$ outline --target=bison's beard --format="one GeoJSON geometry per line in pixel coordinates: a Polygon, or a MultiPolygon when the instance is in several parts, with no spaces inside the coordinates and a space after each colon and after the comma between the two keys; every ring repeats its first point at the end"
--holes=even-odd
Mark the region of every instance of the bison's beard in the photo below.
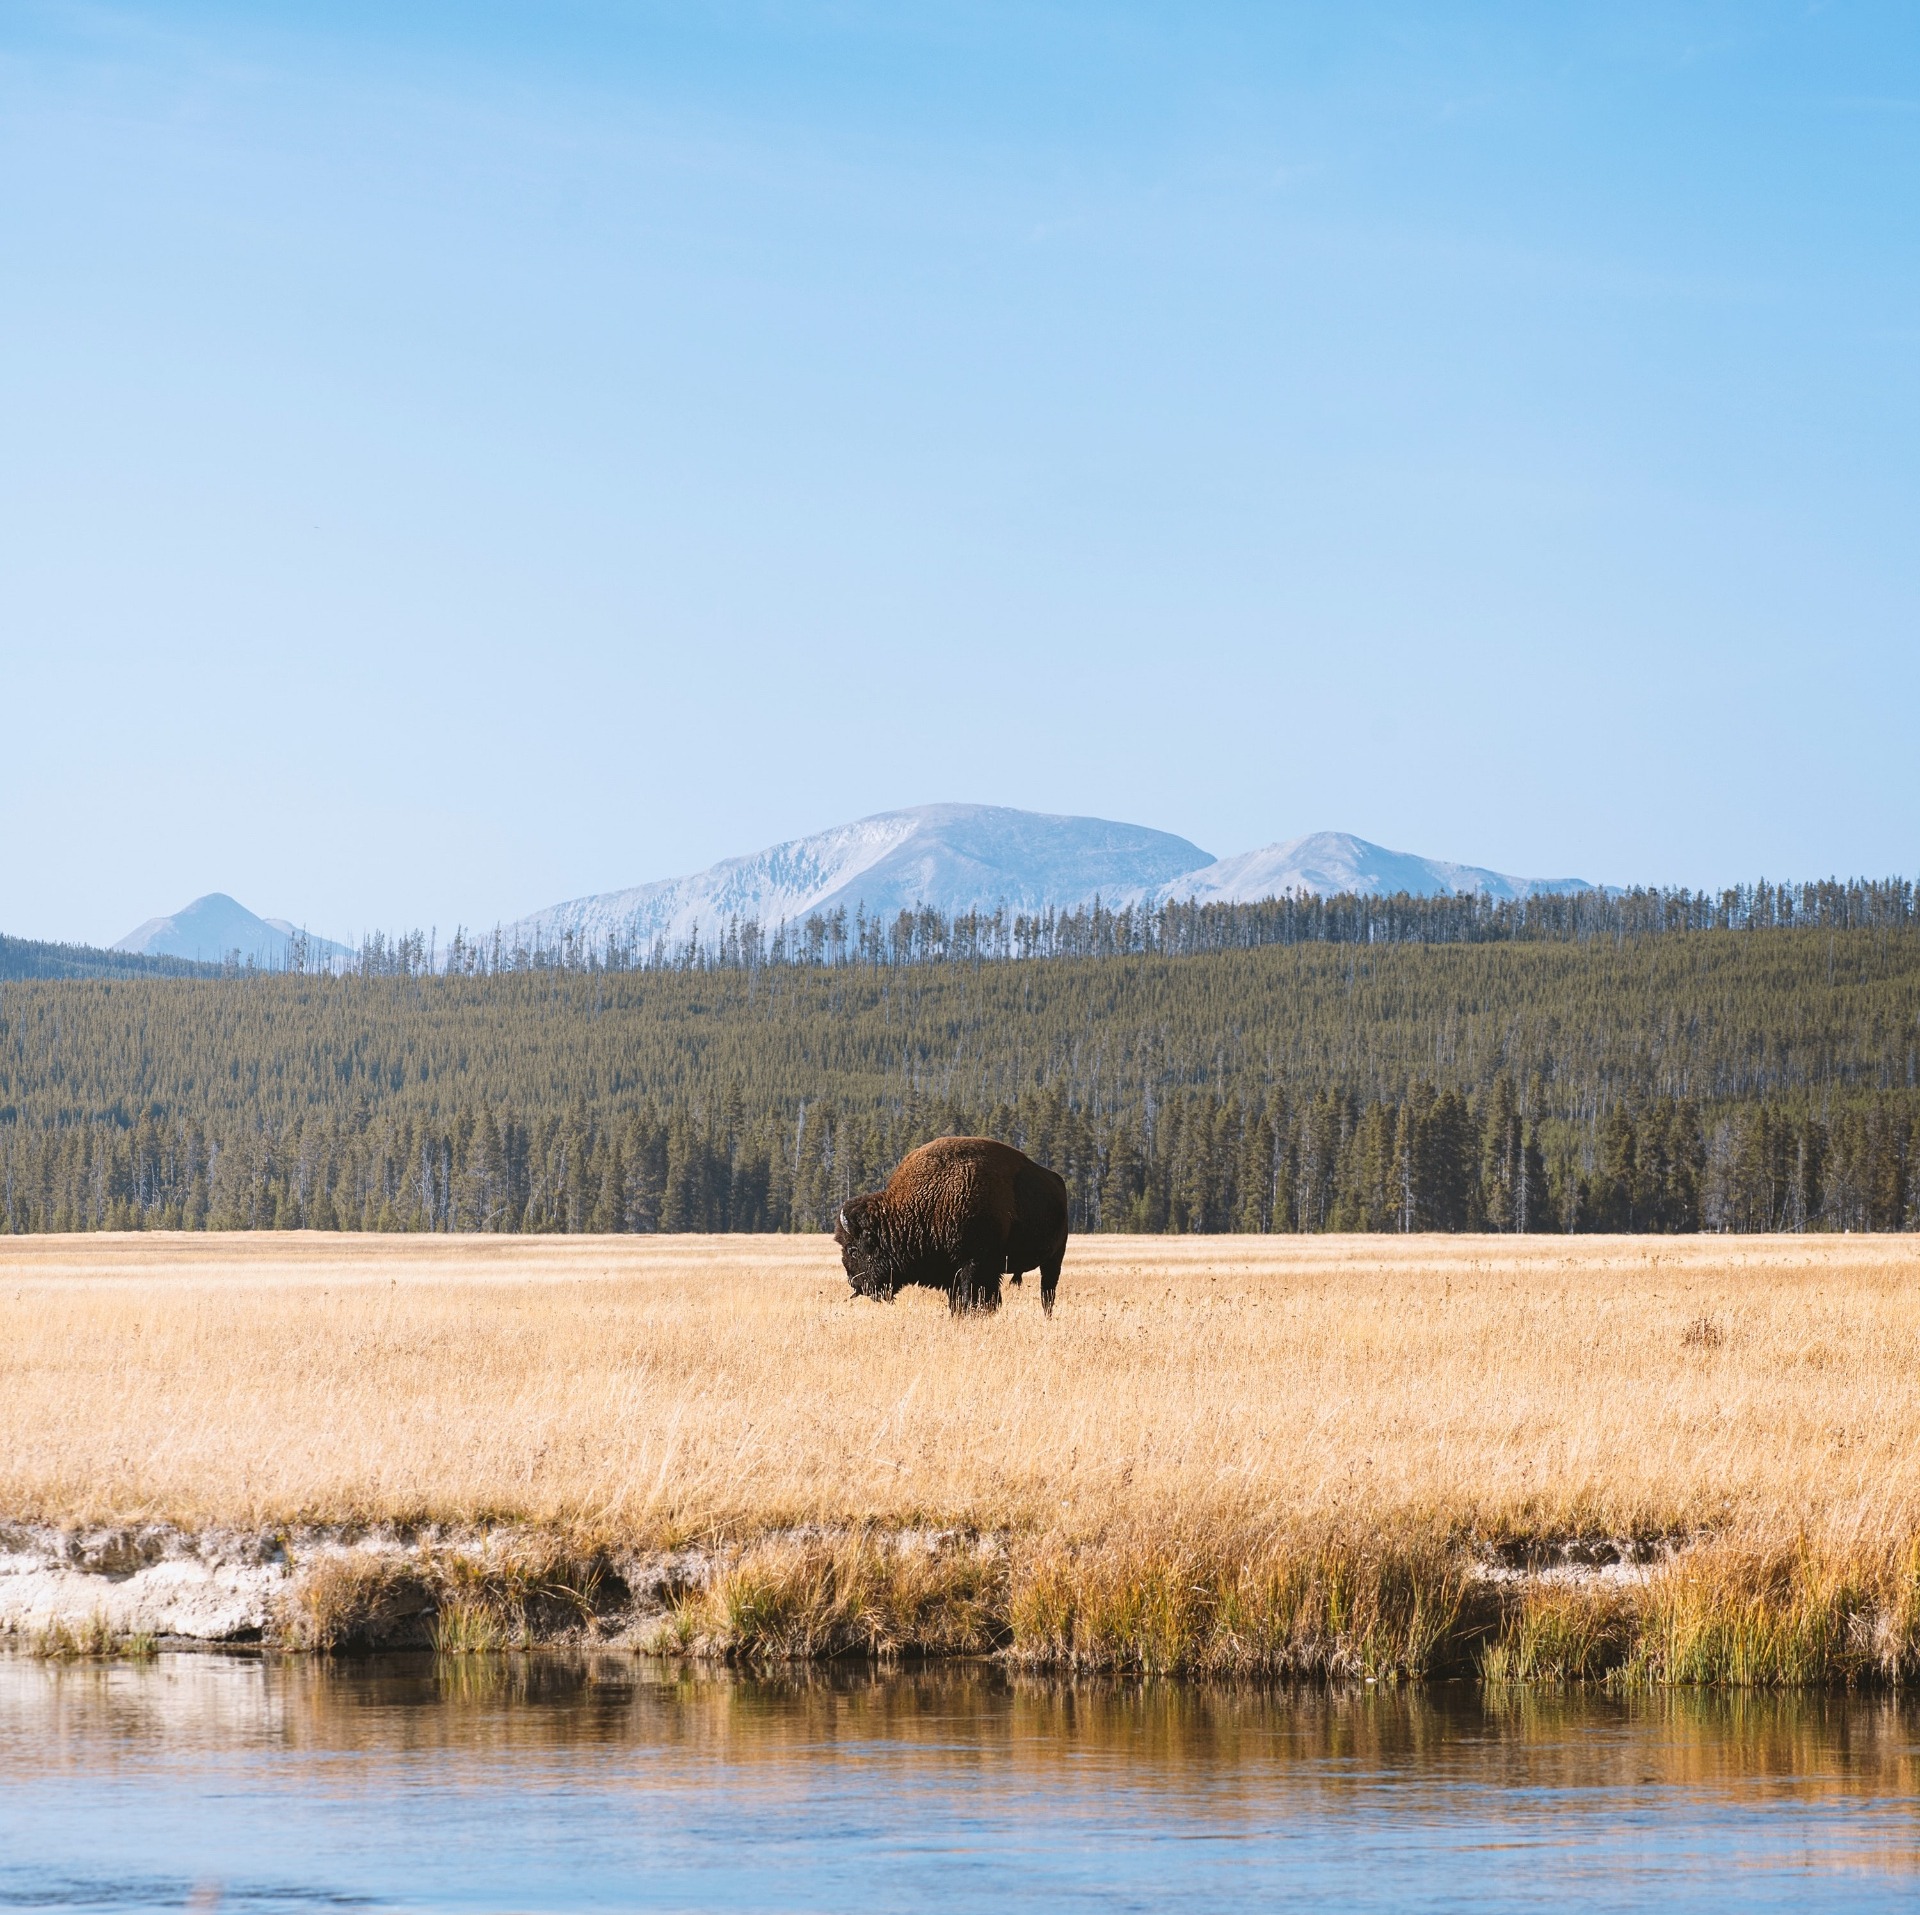
{"type": "Polygon", "coordinates": [[[901,1286],[881,1245],[875,1241],[870,1219],[865,1214],[872,1199],[858,1197],[841,1208],[833,1234],[841,1249],[843,1266],[854,1295],[891,1302],[901,1286]]]}
{"type": "Polygon", "coordinates": [[[894,1299],[899,1286],[886,1266],[872,1255],[866,1245],[856,1242],[843,1242],[842,1249],[843,1268],[855,1295],[888,1302],[894,1299]]]}

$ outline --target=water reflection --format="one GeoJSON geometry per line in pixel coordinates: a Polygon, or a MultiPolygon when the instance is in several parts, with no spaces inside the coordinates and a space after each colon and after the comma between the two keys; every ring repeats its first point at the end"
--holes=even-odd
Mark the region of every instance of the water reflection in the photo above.
{"type": "Polygon", "coordinates": [[[217,1883],[228,1907],[344,1902],[455,1907],[895,1908],[903,1905],[1306,1906],[1337,1899],[1361,1908],[1534,1906],[1546,1894],[1587,1905],[1906,1906],[1920,1893],[1920,1715],[1894,1699],[1677,1694],[1619,1699],[1443,1686],[1425,1691],[1278,1692],[1159,1683],[1068,1684],[973,1671],[755,1679],[600,1656],[321,1663],[169,1655],[146,1667],[64,1668],[0,1659],[0,1905],[178,1906],[217,1883]]]}

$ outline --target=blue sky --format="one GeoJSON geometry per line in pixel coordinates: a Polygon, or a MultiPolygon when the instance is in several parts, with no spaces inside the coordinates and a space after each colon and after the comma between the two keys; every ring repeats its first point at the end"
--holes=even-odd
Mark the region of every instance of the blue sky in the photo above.
{"type": "Polygon", "coordinates": [[[1901,6],[593,5],[67,6],[16,0],[0,14],[0,930],[101,940],[213,888],[326,931],[494,920],[901,804],[963,798],[1136,819],[1226,853],[1319,827],[1523,873],[1672,882],[1920,868],[1920,23],[1901,6]]]}

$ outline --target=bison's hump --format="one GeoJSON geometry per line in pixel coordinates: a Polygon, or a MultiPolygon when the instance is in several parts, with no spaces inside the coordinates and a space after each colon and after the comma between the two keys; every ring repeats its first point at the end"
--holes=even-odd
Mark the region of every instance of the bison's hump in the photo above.
{"type": "Polygon", "coordinates": [[[991,1138],[949,1137],[919,1147],[904,1158],[876,1200],[885,1215],[888,1235],[905,1250],[957,1250],[965,1243],[979,1240],[1004,1241],[1018,1218],[1023,1181],[1035,1168],[1024,1154],[991,1138]]]}

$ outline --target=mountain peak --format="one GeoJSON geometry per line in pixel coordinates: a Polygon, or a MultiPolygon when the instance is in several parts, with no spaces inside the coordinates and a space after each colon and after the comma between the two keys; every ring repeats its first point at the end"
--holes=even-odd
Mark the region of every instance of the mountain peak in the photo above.
{"type": "Polygon", "coordinates": [[[502,928],[508,948],[556,948],[570,937],[595,950],[614,942],[642,953],[660,939],[672,947],[717,936],[729,919],[754,920],[768,930],[841,908],[884,918],[925,904],[948,916],[1004,906],[1018,913],[1085,904],[1097,896],[1114,906],[1172,901],[1249,902],[1294,892],[1440,895],[1475,892],[1502,899],[1588,887],[1581,880],[1530,880],[1476,867],[1391,851],[1344,832],[1319,832],[1220,860],[1183,838],[1135,824],[977,804],[937,803],[881,813],[717,864],[703,872],[568,901],[502,928]]]}
{"type": "MultiPolygon", "coordinates": [[[[171,915],[147,920],[111,947],[117,951],[218,963],[235,955],[264,969],[282,969],[287,966],[291,946],[300,929],[287,920],[260,918],[226,893],[207,893],[171,915]]],[[[308,934],[310,962],[330,965],[353,956],[349,947],[308,934]]]]}
{"type": "Polygon", "coordinates": [[[1389,850],[1346,832],[1321,831],[1242,853],[1184,875],[1162,889],[1161,898],[1214,902],[1251,902],[1292,892],[1325,895],[1348,893],[1385,897],[1400,892],[1419,896],[1481,894],[1497,900],[1514,900],[1537,894],[1591,889],[1584,879],[1525,879],[1480,867],[1389,850]]]}
{"type": "Polygon", "coordinates": [[[1144,890],[1208,863],[1208,853],[1178,836],[1134,824],[976,804],[938,803],[881,813],[717,864],[706,871],[558,904],[503,929],[509,945],[552,948],[571,935],[597,948],[611,939],[644,950],[658,938],[677,945],[700,932],[717,932],[729,918],[754,919],[768,927],[842,909],[888,917],[925,903],[949,915],[973,909],[1030,911],[1061,902],[1144,890]]]}

